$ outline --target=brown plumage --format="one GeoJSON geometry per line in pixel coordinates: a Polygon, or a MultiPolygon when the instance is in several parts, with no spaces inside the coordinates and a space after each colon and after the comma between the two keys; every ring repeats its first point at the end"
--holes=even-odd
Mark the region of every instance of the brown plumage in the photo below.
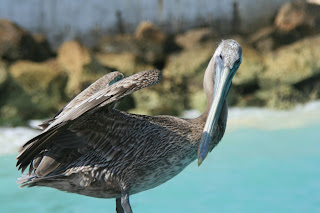
{"type": "Polygon", "coordinates": [[[197,151],[200,143],[199,164],[203,160],[208,150],[210,151],[222,138],[226,127],[227,113],[227,105],[225,97],[230,87],[228,83],[227,90],[219,102],[217,122],[213,127],[214,135],[211,131],[207,131],[205,125],[208,117],[212,117],[211,109],[214,102],[214,94],[219,92],[219,88],[215,89],[214,83],[220,75],[221,67],[232,71],[230,81],[241,62],[242,54],[240,45],[232,40],[226,40],[221,43],[213,56],[205,73],[204,86],[208,101],[206,110],[200,117],[193,119],[186,119],[169,116],[151,116],[131,114],[114,109],[115,103],[125,96],[145,87],[153,85],[159,82],[161,78],[161,72],[157,70],[143,71],[126,78],[119,72],[112,72],[102,77],[77,96],[68,104],[52,119],[45,122],[41,125],[43,132],[23,145],[17,158],[17,165],[23,172],[29,165],[29,173],[21,178],[18,182],[24,186],[44,186],[56,188],[64,191],[102,198],[117,198],[117,211],[132,212],[129,202],[129,195],[137,193],[157,186],[167,181],[179,173],[197,157],[197,151]],[[203,134],[210,135],[207,149],[201,149],[204,138],[203,134]]]}

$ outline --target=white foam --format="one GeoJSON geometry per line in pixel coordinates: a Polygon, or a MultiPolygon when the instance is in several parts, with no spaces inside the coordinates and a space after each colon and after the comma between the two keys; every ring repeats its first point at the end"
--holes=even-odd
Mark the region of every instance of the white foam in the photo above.
{"type": "Polygon", "coordinates": [[[39,129],[39,125],[43,123],[45,120],[30,120],[29,119],[28,124],[30,127],[35,129],[39,129]]]}
{"type": "Polygon", "coordinates": [[[231,108],[229,111],[228,126],[228,130],[231,130],[239,128],[252,128],[272,130],[279,129],[298,128],[313,123],[320,122],[320,101],[315,101],[304,105],[300,105],[295,108],[291,110],[286,111],[274,110],[262,108],[231,108]]]}
{"type": "MultiPolygon", "coordinates": [[[[278,129],[297,128],[320,121],[320,100],[318,101],[311,102],[304,105],[300,105],[295,108],[291,110],[286,111],[282,110],[275,110],[263,108],[251,107],[242,108],[234,107],[229,108],[228,117],[227,131],[228,131],[240,128],[252,128],[272,130],[278,129]]],[[[189,110],[185,112],[185,117],[189,118],[193,118],[198,116],[201,114],[197,111],[193,110],[189,110]]]]}
{"type": "Polygon", "coordinates": [[[25,127],[17,127],[13,128],[9,127],[1,127],[0,130],[0,155],[12,153],[17,153],[20,147],[27,141],[33,137],[40,133],[40,131],[25,127]]]}

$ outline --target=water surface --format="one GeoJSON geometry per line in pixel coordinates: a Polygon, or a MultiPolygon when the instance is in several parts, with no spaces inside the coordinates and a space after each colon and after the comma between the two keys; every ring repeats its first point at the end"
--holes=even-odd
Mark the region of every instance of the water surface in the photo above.
{"type": "MultiPolygon", "coordinates": [[[[250,125],[243,125],[245,118],[237,117],[237,111],[231,111],[230,127],[222,141],[209,155],[200,167],[194,162],[175,178],[156,188],[130,197],[134,212],[191,212],[241,212],[245,213],[256,212],[279,212],[283,213],[302,212],[315,213],[320,211],[320,117],[314,117],[319,114],[313,114],[311,121],[302,111],[281,115],[267,112],[250,110],[247,115],[257,113],[262,118],[264,113],[266,120],[275,120],[273,129],[267,121],[267,128],[263,128],[263,119],[256,119],[249,121],[250,125]],[[299,121],[294,126],[291,119],[294,115],[299,121]],[[280,121],[285,122],[280,126],[280,121]],[[236,125],[239,121],[242,125],[236,125]]],[[[35,213],[46,212],[115,212],[115,201],[111,199],[97,199],[63,192],[53,189],[41,187],[19,189],[15,181],[20,175],[15,166],[16,151],[8,148],[9,152],[3,152],[0,156],[0,212],[31,212],[35,213]]],[[[18,137],[18,132],[24,132],[31,135],[38,133],[25,129],[18,130],[12,129],[1,129],[0,140],[18,137]],[[9,137],[7,133],[12,131],[16,132],[9,137]]]]}

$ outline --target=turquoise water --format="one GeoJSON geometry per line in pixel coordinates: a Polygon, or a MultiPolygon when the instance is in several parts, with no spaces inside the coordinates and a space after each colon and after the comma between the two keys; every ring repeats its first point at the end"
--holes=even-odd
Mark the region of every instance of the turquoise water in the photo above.
{"type": "MultiPolygon", "coordinates": [[[[166,183],[154,189],[131,196],[131,204],[135,213],[148,212],[216,212],[223,213],[236,212],[240,213],[261,212],[279,212],[283,213],[304,212],[312,213],[320,211],[320,121],[303,127],[297,128],[274,130],[260,130],[252,128],[238,129],[227,132],[221,143],[211,152],[200,168],[194,162],[180,174],[166,183]]],[[[0,212],[48,213],[53,212],[115,212],[115,201],[87,197],[74,194],[70,194],[49,188],[26,188],[20,189],[15,182],[20,175],[15,168],[15,155],[11,154],[0,155],[0,212]]]]}

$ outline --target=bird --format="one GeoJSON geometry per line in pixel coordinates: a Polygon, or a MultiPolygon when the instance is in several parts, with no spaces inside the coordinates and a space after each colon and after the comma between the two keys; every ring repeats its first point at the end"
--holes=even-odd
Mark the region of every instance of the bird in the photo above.
{"type": "Polygon", "coordinates": [[[242,47],[237,41],[230,39],[221,41],[209,62],[205,72],[203,84],[207,99],[206,110],[198,118],[181,118],[168,115],[149,116],[145,115],[133,114],[115,109],[115,104],[124,97],[136,91],[158,83],[161,79],[162,73],[158,69],[142,71],[127,77],[117,71],[106,74],[80,93],[66,105],[51,119],[43,122],[40,126],[43,131],[22,146],[17,157],[17,167],[23,174],[17,181],[22,187],[45,186],[68,192],[99,198],[116,198],[116,212],[132,213],[129,196],[158,186],[169,180],[178,174],[192,162],[198,158],[199,167],[207,155],[221,140],[226,129],[228,109],[226,98],[231,87],[232,80],[242,61],[242,47]],[[29,172],[24,172],[29,166],[29,172]]]}

